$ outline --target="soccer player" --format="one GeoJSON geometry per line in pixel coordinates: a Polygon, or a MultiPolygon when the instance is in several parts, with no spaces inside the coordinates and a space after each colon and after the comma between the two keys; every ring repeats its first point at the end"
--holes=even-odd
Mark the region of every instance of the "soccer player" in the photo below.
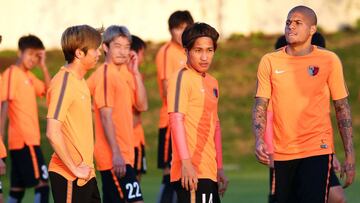
{"type": "Polygon", "coordinates": [[[171,156],[172,152],[170,131],[168,128],[168,122],[167,103],[166,99],[167,95],[168,81],[169,77],[186,64],[186,56],[185,51],[182,45],[181,36],[185,28],[194,22],[192,17],[189,11],[185,10],[186,11],[176,11],[169,16],[168,23],[169,31],[171,35],[171,40],[162,46],[156,55],[157,77],[160,95],[162,102],[162,106],[160,110],[159,130],[158,145],[158,168],[163,169],[163,178],[158,199],[158,203],[167,203],[176,202],[176,196],[174,191],[170,184],[170,170],[171,156]]]}
{"type": "MultiPolygon", "coordinates": [[[[1,129],[0,131],[0,176],[4,176],[6,172],[6,168],[5,159],[7,155],[6,149],[3,140],[4,140],[1,129]]],[[[3,190],[2,181],[0,181],[0,203],[3,203],[3,190]]],[[[0,74],[0,94],[2,91],[2,79],[0,74]]],[[[2,40],[2,37],[0,34],[0,44],[2,40]]],[[[0,105],[0,116],[1,114],[1,103],[0,105]]],[[[1,116],[0,118],[1,120],[1,116]]]]}
{"type": "Polygon", "coordinates": [[[133,105],[138,105],[133,101],[136,99],[130,87],[135,85],[143,87],[142,79],[138,69],[137,55],[130,52],[131,42],[131,35],[127,28],[123,26],[112,25],[106,29],[103,35],[103,47],[105,54],[105,63],[99,66],[95,72],[88,79],[88,85],[94,99],[96,139],[95,146],[95,157],[97,168],[100,172],[102,179],[103,202],[143,202],[143,196],[133,167],[134,161],[133,117],[132,112],[133,105]],[[126,74],[129,68],[134,77],[128,77],[126,74]],[[135,77],[134,82],[130,80],[135,77]]]}
{"type": "Polygon", "coordinates": [[[97,30],[87,25],[79,25],[68,27],[63,33],[61,39],[61,44],[65,59],[67,64],[60,69],[58,73],[54,76],[47,94],[48,111],[47,118],[47,137],[54,151],[49,166],[49,171],[53,197],[55,203],[63,203],[68,202],[101,203],[100,196],[96,181],[93,160],[94,145],[92,116],[91,105],[91,96],[84,77],[87,72],[95,66],[101,54],[99,48],[101,44],[101,35],[97,30]]]}
{"type": "Polygon", "coordinates": [[[335,108],[338,127],[343,141],[345,152],[344,172],[346,176],[344,188],[348,186],[353,182],[355,174],[355,161],[352,137],[352,125],[350,108],[347,99],[348,94],[343,75],[342,65],[338,57],[334,53],[311,44],[312,35],[316,32],[317,17],[313,10],[304,6],[297,6],[290,10],[286,21],[285,34],[288,45],[272,53],[267,54],[261,59],[257,76],[257,88],[255,104],[253,111],[253,127],[255,135],[255,154],[260,163],[269,164],[269,154],[264,143],[264,133],[267,120],[266,113],[270,97],[272,102],[274,135],[273,139],[274,149],[275,193],[278,202],[328,202],[329,179],[332,165],[332,156],[334,152],[329,100],[331,95],[335,108]]]}
{"type": "MultiPolygon", "coordinates": [[[[341,203],[346,202],[345,194],[343,189],[335,172],[341,172],[341,165],[334,153],[333,158],[333,166],[330,173],[329,184],[330,188],[328,202],[331,203],[341,203]]],[[[270,157],[270,184],[271,192],[269,196],[269,202],[276,202],[276,198],[274,192],[275,192],[275,188],[273,164],[272,158],[273,152],[272,140],[273,134],[273,124],[272,122],[273,114],[271,110],[271,103],[270,101],[268,108],[267,118],[267,122],[265,136],[265,141],[270,157]]],[[[311,43],[312,44],[325,49],[326,45],[325,38],[318,32],[317,32],[312,36],[311,43]]],[[[287,45],[287,42],[284,34],[278,38],[275,45],[275,49],[278,49],[287,45]]]]}
{"type": "Polygon", "coordinates": [[[173,142],[173,157],[170,176],[172,184],[176,191],[179,202],[183,203],[198,202],[212,202],[216,203],[220,202],[219,193],[222,197],[227,187],[228,181],[224,173],[222,159],[222,151],[220,122],[218,116],[218,108],[219,90],[217,80],[207,72],[211,64],[217,45],[219,34],[214,28],[204,23],[196,23],[186,28],[182,35],[182,43],[186,50],[187,58],[187,64],[169,79],[168,96],[167,95],[169,119],[173,142]]]}
{"type": "Polygon", "coordinates": [[[46,60],[45,48],[41,40],[37,37],[33,35],[28,35],[20,38],[18,42],[18,58],[16,64],[12,65],[5,70],[3,74],[2,90],[2,108],[3,114],[1,127],[2,134],[4,135],[4,126],[7,116],[9,117],[8,138],[8,146],[10,151],[11,167],[10,183],[11,187],[8,202],[21,202],[25,192],[25,188],[31,187],[35,187],[35,191],[34,202],[48,202],[48,195],[49,191],[48,180],[48,173],[47,169],[40,146],[40,131],[38,117],[38,111],[36,99],[37,96],[45,96],[47,88],[50,82],[50,76],[45,62],[46,60]],[[39,66],[43,74],[44,82],[37,78],[31,71],[35,66],[39,66]]]}
{"type": "MultiPolygon", "coordinates": [[[[141,115],[141,111],[138,110],[135,105],[135,108],[133,108],[134,141],[134,153],[135,157],[134,162],[134,167],[136,174],[137,180],[140,182],[142,174],[145,174],[147,169],[146,163],[145,148],[145,141],[144,130],[142,126],[141,115]]],[[[137,54],[138,60],[138,66],[140,67],[143,63],[144,59],[144,55],[146,47],[146,43],[140,38],[134,35],[132,35],[132,37],[131,50],[135,52],[137,54]]]]}

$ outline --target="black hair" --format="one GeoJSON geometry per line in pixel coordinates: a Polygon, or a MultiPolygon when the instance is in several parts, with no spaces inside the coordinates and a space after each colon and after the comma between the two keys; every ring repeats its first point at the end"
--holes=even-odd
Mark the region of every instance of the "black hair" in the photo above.
{"type": "Polygon", "coordinates": [[[45,48],[42,42],[37,36],[29,34],[29,35],[21,37],[18,42],[18,46],[19,50],[23,51],[27,49],[45,49],[45,48]]]}
{"type": "Polygon", "coordinates": [[[146,43],[140,38],[138,36],[132,35],[132,37],[131,50],[135,51],[137,53],[142,49],[146,49],[146,43]]]}
{"type": "Polygon", "coordinates": [[[212,39],[214,48],[216,51],[217,45],[217,41],[219,37],[219,33],[214,28],[209,25],[205,23],[194,23],[194,24],[187,27],[184,31],[182,35],[182,41],[183,47],[187,49],[187,50],[191,50],[197,38],[202,37],[208,37],[212,39]]]}
{"type": "Polygon", "coordinates": [[[176,11],[170,15],[168,22],[169,30],[176,28],[180,26],[185,23],[188,25],[190,25],[194,23],[194,21],[189,11],[185,10],[183,11],[176,11]]]}

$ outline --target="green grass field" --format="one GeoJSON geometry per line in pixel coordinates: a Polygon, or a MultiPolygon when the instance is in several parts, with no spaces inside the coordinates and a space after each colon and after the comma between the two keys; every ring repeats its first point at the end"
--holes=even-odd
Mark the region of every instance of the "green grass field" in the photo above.
{"type": "MultiPolygon", "coordinates": [[[[277,36],[265,36],[257,34],[249,37],[235,36],[220,43],[210,72],[219,80],[220,90],[220,99],[219,114],[222,122],[224,161],[226,173],[230,180],[229,188],[222,202],[239,202],[252,203],[265,202],[268,191],[268,172],[267,168],[257,163],[253,154],[254,141],[251,129],[251,110],[253,103],[257,65],[262,55],[273,50],[273,46],[277,36]]],[[[145,202],[155,202],[161,180],[161,172],[156,169],[157,125],[160,102],[156,80],[156,68],[154,62],[156,51],[160,45],[149,43],[145,64],[142,68],[145,77],[149,100],[149,111],[143,114],[143,121],[147,142],[148,173],[143,177],[142,186],[145,202]]],[[[328,48],[336,52],[343,61],[345,76],[350,93],[350,103],[353,111],[354,139],[357,154],[359,154],[360,139],[358,135],[360,131],[360,107],[358,98],[360,71],[360,62],[359,58],[360,48],[360,32],[341,32],[325,36],[328,48]]],[[[45,121],[46,109],[44,99],[39,99],[39,114],[42,136],[42,148],[48,162],[52,151],[45,137],[45,121]]],[[[47,63],[51,73],[53,75],[64,62],[61,51],[51,49],[47,54],[47,63]]],[[[16,51],[1,51],[0,56],[0,63],[1,71],[16,60],[16,51]]],[[[360,198],[358,192],[360,188],[360,181],[356,180],[355,184],[346,190],[348,202],[353,203],[359,202],[360,198]]],[[[343,160],[343,151],[340,137],[335,127],[336,146],[338,157],[343,160]]],[[[2,177],[6,197],[9,185],[8,177],[2,177]]],[[[33,190],[26,192],[25,202],[32,202],[33,190]]],[[[41,75],[39,69],[34,69],[35,73],[41,75]]],[[[359,156],[356,163],[360,161],[359,156]]]]}

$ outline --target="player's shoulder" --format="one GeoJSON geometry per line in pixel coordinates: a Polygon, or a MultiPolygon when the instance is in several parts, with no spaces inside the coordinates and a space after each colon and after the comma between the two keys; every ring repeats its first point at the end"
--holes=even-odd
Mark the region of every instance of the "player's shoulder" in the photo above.
{"type": "Polygon", "coordinates": [[[171,42],[169,42],[171,41],[167,42],[162,45],[161,46],[157,53],[157,55],[162,54],[168,50],[170,48],[171,42]]]}
{"type": "Polygon", "coordinates": [[[334,52],[322,47],[315,46],[316,51],[318,55],[321,55],[321,57],[336,58],[338,58],[337,54],[334,52]]]}

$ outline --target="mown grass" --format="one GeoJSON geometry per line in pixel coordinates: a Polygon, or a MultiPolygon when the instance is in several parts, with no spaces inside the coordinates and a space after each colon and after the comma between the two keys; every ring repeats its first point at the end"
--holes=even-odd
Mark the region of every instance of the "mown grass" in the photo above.
{"type": "MultiPolygon", "coordinates": [[[[226,172],[230,179],[230,186],[222,202],[265,202],[268,189],[268,170],[256,162],[253,153],[254,142],[251,127],[251,110],[253,103],[257,65],[262,55],[272,50],[277,36],[266,36],[258,34],[250,37],[235,37],[220,43],[210,72],[218,78],[220,86],[220,97],[219,112],[222,125],[224,158],[226,172]]],[[[146,202],[155,202],[161,179],[161,172],[156,169],[157,125],[159,108],[161,104],[158,93],[156,78],[156,68],[153,60],[160,44],[149,44],[144,65],[141,69],[145,77],[149,100],[149,111],[143,114],[143,121],[147,142],[147,155],[149,171],[143,178],[142,188],[146,202]]],[[[344,67],[344,72],[350,94],[349,98],[353,113],[354,133],[354,141],[357,155],[359,153],[360,139],[357,135],[360,130],[360,107],[358,98],[360,71],[360,62],[359,58],[360,48],[360,31],[349,33],[341,32],[326,36],[328,48],[336,52],[342,60],[344,67]]],[[[45,121],[46,109],[44,99],[39,99],[39,114],[42,135],[43,151],[48,162],[52,151],[45,137],[45,121]]],[[[53,75],[64,62],[61,51],[57,50],[49,50],[47,54],[47,63],[51,73],[53,75]]],[[[1,71],[16,60],[16,51],[1,51],[0,56],[1,71]]],[[[356,181],[350,188],[346,189],[346,194],[349,202],[359,202],[358,194],[360,182],[356,181]]],[[[335,127],[335,138],[338,157],[343,160],[343,151],[340,137],[335,127]]],[[[4,180],[5,197],[8,193],[8,176],[1,179],[4,180]]],[[[31,202],[33,192],[28,192],[24,202],[31,202]]],[[[36,74],[41,75],[39,69],[33,69],[36,74]]],[[[360,159],[357,156],[357,164],[360,159]]]]}

